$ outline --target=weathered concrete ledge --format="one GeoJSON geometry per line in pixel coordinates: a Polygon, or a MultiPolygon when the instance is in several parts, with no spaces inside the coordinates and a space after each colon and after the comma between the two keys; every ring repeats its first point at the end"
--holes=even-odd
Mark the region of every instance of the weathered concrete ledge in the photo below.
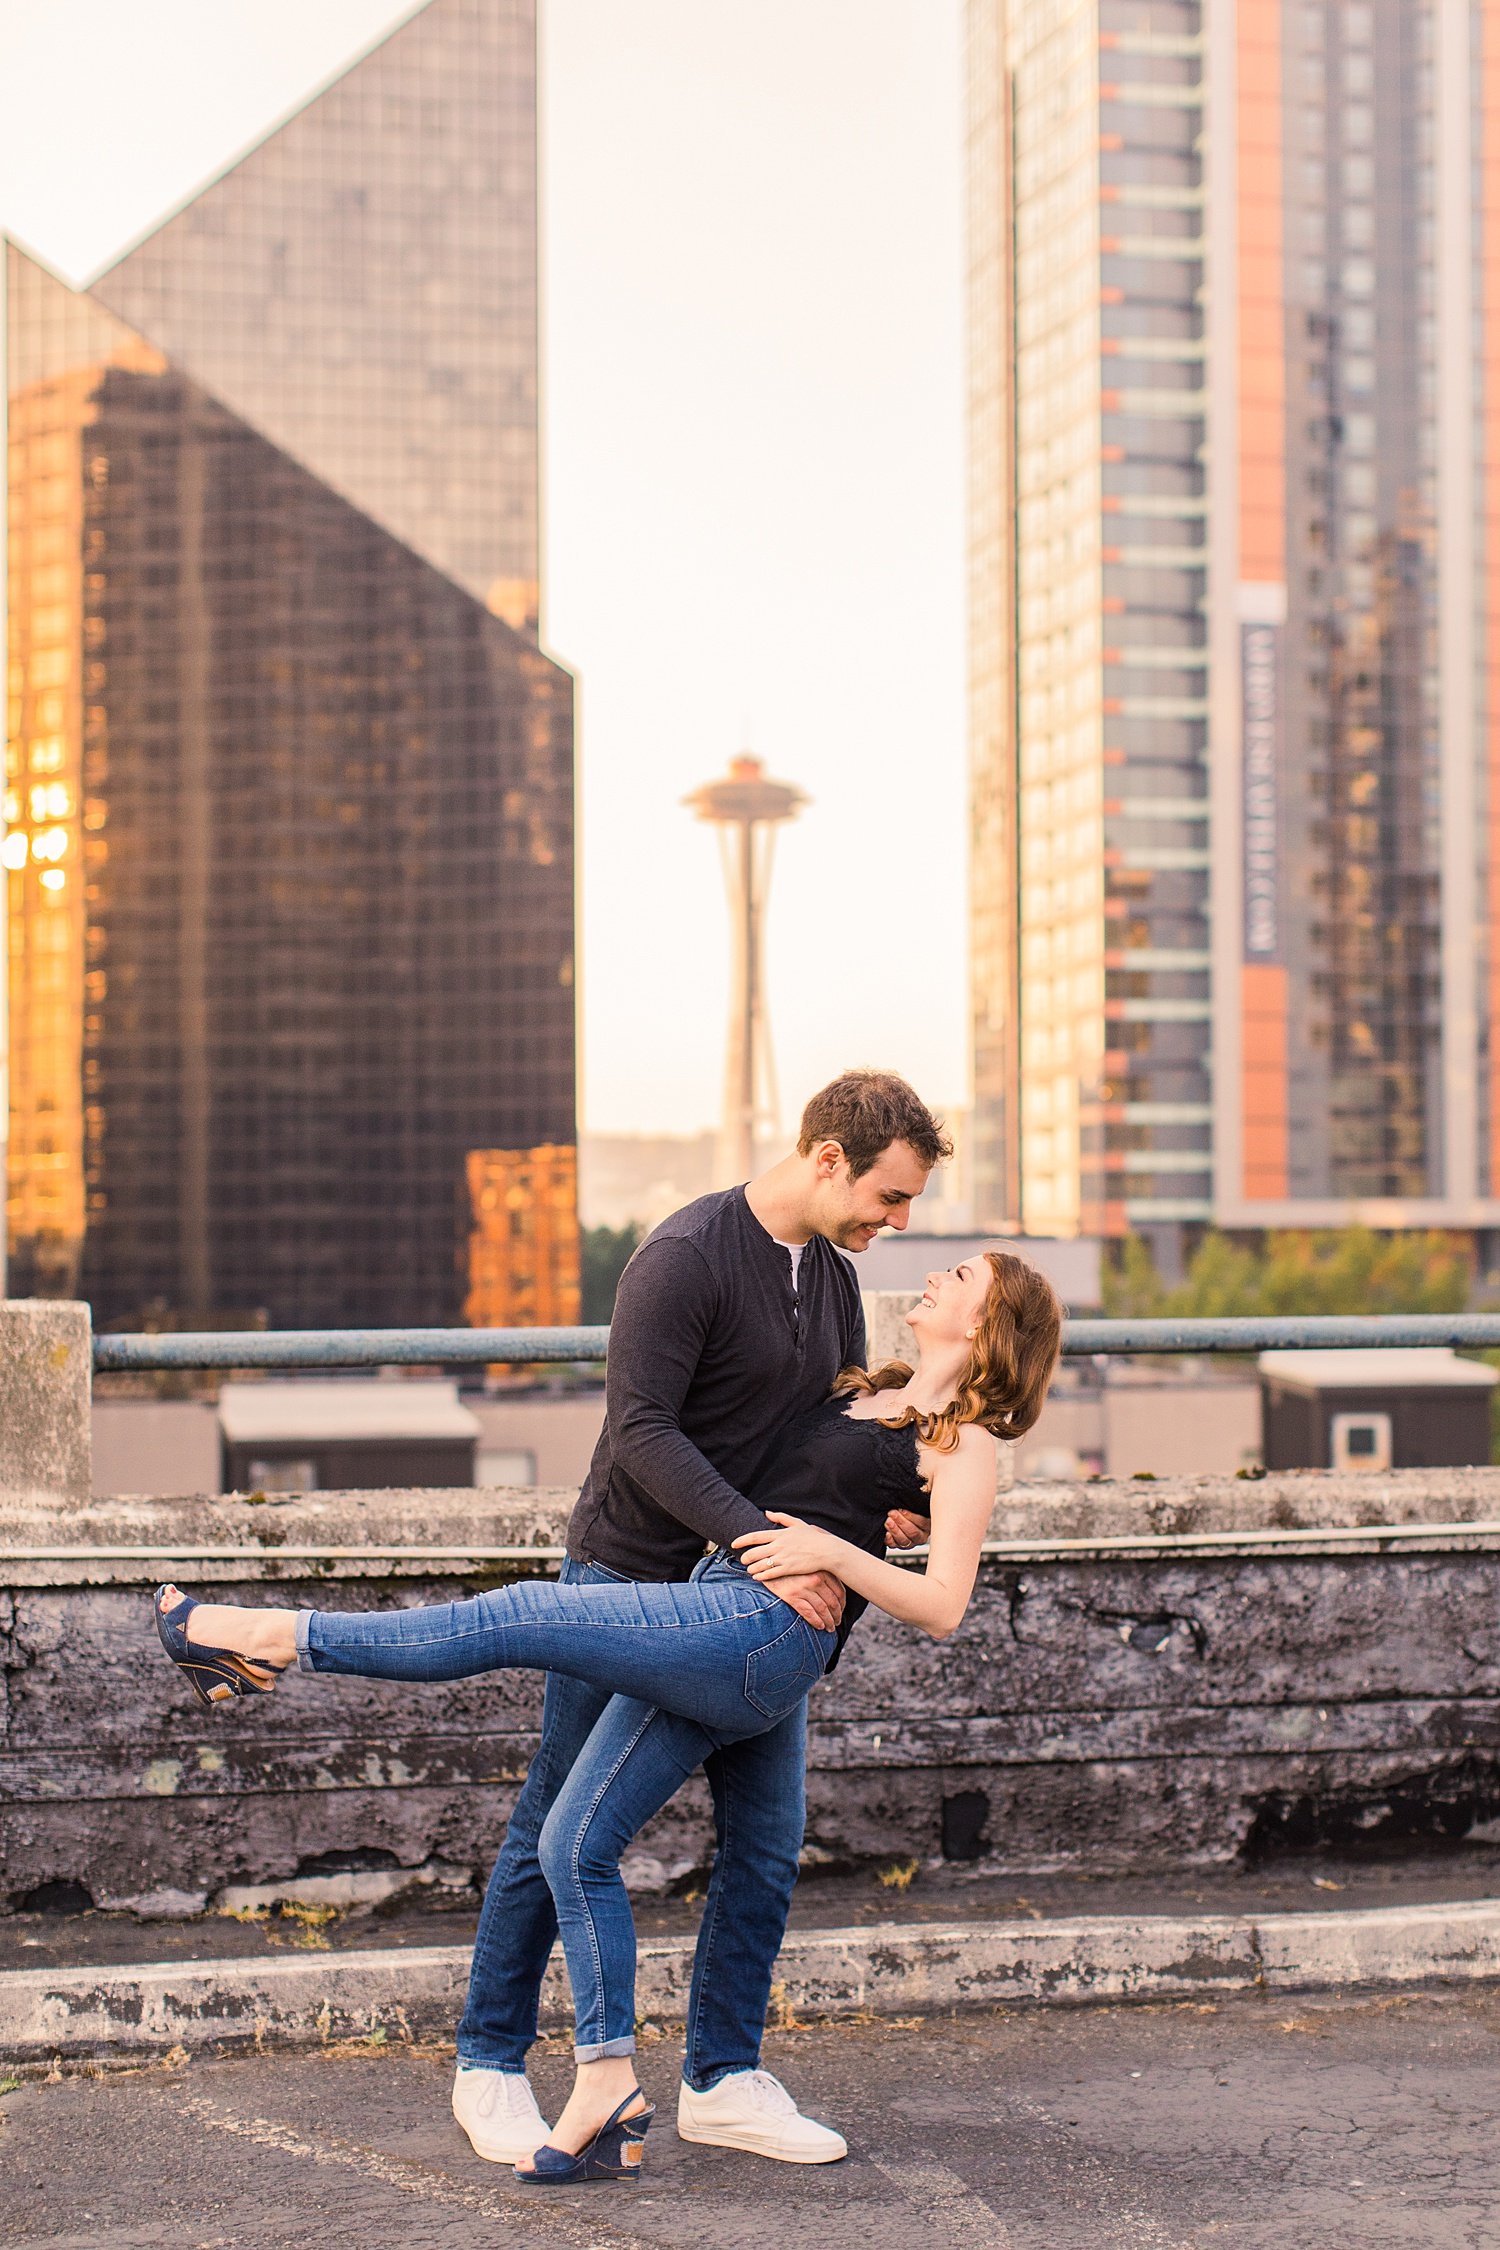
{"type": "MultiPolygon", "coordinates": [[[[834,2019],[1025,2004],[1077,2004],[1202,1998],[1253,1989],[1279,1993],[1500,1978],[1500,1899],[1462,1904],[1264,1917],[1096,1917],[1054,1922],[952,1924],[802,1932],[784,1944],[772,2004],[774,2020],[834,2019]]],[[[0,1976],[0,2063],[12,2065],[137,2058],[178,2050],[218,2054],[349,2041],[401,2042],[450,2035],[462,2007],[469,1960],[467,1947],[348,1951],[291,1958],[9,1972],[0,1976]]],[[[693,1949],[687,1939],[659,1939],[641,1944],[638,2010],[643,2020],[680,2021],[687,1999],[693,1949]]],[[[543,1996],[543,2026],[562,2029],[571,2021],[565,1980],[555,1960],[543,1996]]]]}
{"type": "Polygon", "coordinates": [[[245,1583],[433,1575],[435,1556],[445,1575],[484,1575],[493,1568],[493,1550],[525,1550],[512,1565],[512,1574],[526,1574],[532,1550],[541,1566],[560,1548],[576,1491],[531,1487],[383,1490],[264,1497],[238,1494],[96,1499],[64,1514],[40,1504],[0,1496],[0,1586],[145,1585],[191,1569],[196,1579],[245,1583]]]}
{"type": "MultiPolygon", "coordinates": [[[[1492,1840],[1500,1821],[1500,1470],[1478,1469],[1368,1477],[1318,1473],[1019,1488],[1001,1503],[997,1531],[1029,1545],[988,1559],[963,1626],[941,1645],[872,1612],[810,1707],[808,1850],[818,1864],[940,1855],[1020,1873],[1225,1865],[1296,1851],[1492,1840]]],[[[535,1743],[540,1683],[517,1673],[408,1691],[382,1683],[283,1681],[274,1697],[204,1714],[156,1655],[143,1589],[162,1577],[243,1589],[235,1598],[358,1607],[443,1598],[533,1570],[558,1543],[570,1493],[471,1491],[323,1494],[258,1505],[234,1496],[110,1501],[63,1513],[16,1501],[0,1512],[0,1903],[25,1908],[61,1885],[114,1909],[177,1893],[185,1912],[232,1886],[441,1864],[481,1886],[535,1743]]],[[[706,1793],[695,1782],[643,1833],[639,1850],[671,1879],[705,1865],[712,1849],[706,1793]]]]}
{"type": "MultiPolygon", "coordinates": [[[[570,1488],[511,1487],[324,1492],[267,1499],[239,1494],[101,1498],[61,1511],[41,1497],[0,1494],[0,1585],[147,1584],[189,1563],[201,1579],[244,1582],[426,1576],[487,1575],[501,1562],[495,1550],[538,1550],[538,1561],[559,1548],[576,1495],[570,1488]]],[[[1173,1538],[1401,1526],[1500,1525],[1500,1467],[1392,1471],[1380,1475],[1291,1470],[1258,1477],[1214,1476],[1014,1485],[996,1502],[988,1538],[1036,1544],[1173,1538]]],[[[512,1566],[523,1571],[530,1558],[522,1552],[512,1566]]]]}

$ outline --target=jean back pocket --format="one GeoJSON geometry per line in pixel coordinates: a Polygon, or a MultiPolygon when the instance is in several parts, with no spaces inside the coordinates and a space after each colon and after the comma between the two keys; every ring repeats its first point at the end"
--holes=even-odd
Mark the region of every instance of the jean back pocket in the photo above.
{"type": "Polygon", "coordinates": [[[780,1634],[746,1656],[744,1697],[756,1710],[773,1722],[787,1715],[823,1675],[826,1659],[818,1635],[799,1616],[780,1634]]]}

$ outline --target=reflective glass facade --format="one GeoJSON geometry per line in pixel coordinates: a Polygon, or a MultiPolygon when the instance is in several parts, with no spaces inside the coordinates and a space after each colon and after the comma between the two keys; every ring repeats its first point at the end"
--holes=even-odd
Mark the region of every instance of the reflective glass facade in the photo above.
{"type": "Polygon", "coordinates": [[[1027,4],[971,6],[971,463],[976,1080],[981,1199],[987,1220],[1043,1234],[1108,1232],[1206,1209],[1209,1132],[1202,274],[1202,65],[1197,5],[1027,4]],[[996,503],[997,469],[1008,485],[1009,536],[996,503]]]}
{"type": "Polygon", "coordinates": [[[431,0],[428,6],[92,284],[89,296],[157,344],[177,366],[359,508],[513,622],[535,624],[537,572],[537,261],[535,0],[431,0]]]}
{"type": "MultiPolygon", "coordinates": [[[[572,683],[535,642],[535,418],[507,476],[467,486],[468,409],[455,411],[450,513],[436,508],[423,547],[309,461],[320,426],[363,403],[309,333],[292,403],[313,441],[284,443],[167,350],[10,247],[9,644],[7,782],[12,1087],[11,1290],[86,1294],[99,1322],[266,1315],[274,1326],[458,1321],[468,1287],[471,1153],[569,1147],[574,1139],[572,683]],[[502,580],[531,590],[510,625],[482,598],[502,580]],[[471,570],[426,551],[471,539],[471,570]]],[[[338,135],[311,130],[325,101],[344,117],[367,114],[357,81],[408,85],[411,115],[443,130],[448,164],[469,161],[441,94],[476,17],[514,40],[516,11],[438,1],[294,122],[335,175],[338,135]]],[[[451,277],[436,255],[404,332],[419,352],[424,315],[468,269],[462,229],[451,277]]],[[[397,417],[369,433],[346,432],[345,458],[388,459],[397,417]]],[[[380,148],[354,134],[345,183],[374,178],[380,148]]],[[[272,382],[245,326],[242,397],[272,382]]],[[[177,293],[190,301],[189,211],[177,219],[177,293]]],[[[475,117],[478,181],[496,123],[475,117]]],[[[441,418],[411,433],[430,467],[441,418]]],[[[534,300],[522,289],[519,330],[534,335],[534,300]]],[[[214,291],[230,289],[234,264],[221,258],[214,291]]]]}
{"type": "Polygon", "coordinates": [[[1399,0],[969,0],[975,1060],[984,1217],[1045,1233],[1337,1222],[1495,1224],[1500,1215],[1490,1021],[1496,995],[1495,634],[1485,557],[1500,515],[1484,495],[1500,468],[1500,418],[1485,420],[1500,321],[1500,7],[1399,0]]]}
{"type": "Polygon", "coordinates": [[[1247,751],[1241,994],[1243,1192],[1255,1202],[1441,1200],[1452,1164],[1443,1115],[1465,1092],[1447,1080],[1443,1026],[1442,705],[1438,650],[1439,510],[1436,6],[1384,4],[1334,8],[1319,0],[1284,0],[1242,31],[1239,55],[1243,256],[1240,262],[1240,645],[1247,751]]]}

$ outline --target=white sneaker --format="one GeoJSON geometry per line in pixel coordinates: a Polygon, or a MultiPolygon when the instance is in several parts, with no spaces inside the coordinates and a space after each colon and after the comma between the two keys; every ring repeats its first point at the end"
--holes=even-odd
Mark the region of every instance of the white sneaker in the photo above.
{"type": "Polygon", "coordinates": [[[731,2073],[706,2092],[695,2091],[684,2080],[679,2092],[678,2135],[686,2141],[744,2150],[789,2163],[812,2164],[832,2163],[847,2155],[847,2144],[839,2133],[802,2115],[785,2087],[770,2073],[758,2069],[731,2073]]]}
{"type": "Polygon", "coordinates": [[[476,2155],[490,2162],[513,2164],[530,2158],[547,2140],[549,2131],[525,2074],[489,2068],[460,2066],[456,2071],[452,2099],[453,2114],[468,2137],[476,2155]]]}

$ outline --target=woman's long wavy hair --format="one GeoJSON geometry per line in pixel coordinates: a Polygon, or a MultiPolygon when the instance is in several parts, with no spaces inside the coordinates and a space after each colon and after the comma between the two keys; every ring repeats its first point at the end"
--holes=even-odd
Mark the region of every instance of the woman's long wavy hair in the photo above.
{"type": "MultiPolygon", "coordinates": [[[[993,1277],[978,1324],[969,1361],[951,1404],[932,1414],[908,1407],[888,1420],[892,1428],[915,1424],[920,1440],[942,1452],[954,1449],[963,1425],[976,1422],[1001,1439],[1016,1440],[1033,1426],[1042,1408],[1060,1351],[1063,1309],[1050,1283],[1035,1267],[1009,1251],[985,1251],[993,1277]]],[[[913,1371],[908,1364],[894,1360],[873,1371],[847,1367],[836,1380],[835,1391],[847,1395],[870,1395],[907,1384],[913,1371]]]]}

